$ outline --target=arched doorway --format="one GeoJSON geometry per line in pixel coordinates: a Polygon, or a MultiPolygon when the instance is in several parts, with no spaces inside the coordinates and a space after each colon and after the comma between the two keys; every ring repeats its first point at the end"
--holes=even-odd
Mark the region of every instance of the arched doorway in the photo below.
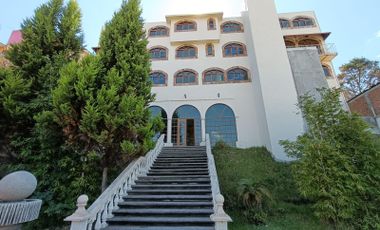
{"type": "Polygon", "coordinates": [[[164,140],[166,143],[167,127],[167,115],[166,111],[162,108],[158,106],[150,106],[149,109],[151,113],[151,117],[155,118],[156,117],[161,117],[161,118],[165,125],[165,127],[160,133],[156,133],[154,137],[154,141],[157,141],[161,134],[165,134],[165,138],[164,140]]]}
{"type": "Polygon", "coordinates": [[[172,141],[174,145],[183,146],[192,146],[199,145],[201,141],[201,119],[200,112],[194,106],[188,105],[183,105],[176,109],[173,114],[172,123],[172,141]]]}
{"type": "Polygon", "coordinates": [[[237,138],[236,120],[235,115],[233,111],[229,106],[222,104],[215,104],[208,109],[206,113],[206,131],[210,136],[210,140],[213,147],[218,141],[222,141],[231,146],[236,146],[237,138]]]}

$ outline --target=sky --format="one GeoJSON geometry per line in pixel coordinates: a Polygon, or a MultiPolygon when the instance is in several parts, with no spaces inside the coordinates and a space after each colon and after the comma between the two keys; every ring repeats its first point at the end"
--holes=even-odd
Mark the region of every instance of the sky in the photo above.
{"type": "MultiPolygon", "coordinates": [[[[331,32],[330,36],[326,42],[335,44],[338,55],[334,60],[335,69],[355,57],[365,57],[372,60],[380,60],[380,0],[275,0],[278,13],[305,11],[312,10],[316,12],[320,26],[324,32],[331,32]]],[[[240,16],[240,12],[244,10],[244,0],[142,0],[143,14],[143,18],[148,22],[165,20],[165,15],[193,13],[218,12],[224,12],[224,17],[236,16],[240,16]]],[[[92,47],[97,46],[100,32],[104,24],[111,19],[114,12],[120,7],[122,0],[77,0],[81,8],[82,14],[82,23],[85,39],[85,44],[88,49],[92,47]]],[[[19,29],[23,19],[33,16],[34,9],[48,0],[0,0],[0,42],[7,43],[10,34],[12,30],[19,29]]]]}

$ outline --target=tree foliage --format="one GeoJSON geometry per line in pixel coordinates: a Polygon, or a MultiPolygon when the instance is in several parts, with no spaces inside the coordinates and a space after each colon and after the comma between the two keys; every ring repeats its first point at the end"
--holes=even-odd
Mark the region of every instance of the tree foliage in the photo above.
{"type": "Polygon", "coordinates": [[[293,167],[293,172],[297,186],[302,195],[314,201],[315,214],[322,219],[335,224],[345,223],[359,229],[378,229],[380,221],[380,198],[379,194],[380,180],[380,148],[375,138],[367,129],[365,122],[356,115],[352,115],[343,109],[339,100],[339,90],[321,90],[322,101],[317,101],[310,96],[305,96],[300,100],[299,107],[308,125],[308,131],[303,135],[298,137],[296,141],[281,141],[289,156],[298,158],[293,167]]]}
{"type": "Polygon", "coordinates": [[[365,58],[353,58],[349,63],[345,64],[340,67],[341,74],[338,75],[339,80],[344,88],[349,94],[352,97],[361,93],[375,85],[380,82],[380,69],[378,61],[372,61],[365,58]]]}

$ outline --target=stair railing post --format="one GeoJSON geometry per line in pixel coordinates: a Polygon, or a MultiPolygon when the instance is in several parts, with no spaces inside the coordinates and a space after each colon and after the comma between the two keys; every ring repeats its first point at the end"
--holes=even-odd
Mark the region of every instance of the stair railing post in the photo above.
{"type": "Polygon", "coordinates": [[[88,196],[86,195],[82,195],[78,197],[77,202],[77,210],[70,216],[64,219],[64,221],[71,222],[71,225],[70,230],[82,230],[87,229],[89,214],[86,209],[87,204],[88,200],[88,196]]]}
{"type": "Polygon", "coordinates": [[[228,230],[228,222],[232,222],[232,220],[225,212],[223,208],[224,201],[224,197],[220,194],[218,194],[215,199],[216,206],[215,209],[215,213],[210,216],[211,220],[215,222],[215,230],[228,230]]]}

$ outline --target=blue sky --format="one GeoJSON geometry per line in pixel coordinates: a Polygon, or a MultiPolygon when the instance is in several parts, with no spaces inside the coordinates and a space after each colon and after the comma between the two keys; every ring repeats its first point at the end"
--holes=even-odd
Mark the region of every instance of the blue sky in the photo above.
{"type": "MultiPolygon", "coordinates": [[[[330,43],[335,43],[339,55],[334,61],[336,70],[341,65],[347,62],[354,57],[365,57],[374,60],[380,60],[380,0],[275,0],[277,5],[277,10],[279,13],[288,12],[314,10],[316,13],[323,31],[332,33],[327,42],[330,43]]],[[[244,7],[244,0],[142,0],[143,9],[144,11],[143,16],[146,21],[163,21],[165,15],[170,14],[215,12],[223,11],[226,16],[239,16],[244,7]]],[[[122,0],[77,0],[81,8],[83,16],[82,23],[85,36],[85,42],[88,49],[97,45],[100,31],[105,22],[111,19],[114,11],[120,7],[122,0]]],[[[48,0],[0,0],[0,42],[6,43],[12,30],[20,28],[20,23],[27,17],[32,16],[35,8],[48,0]]]]}

